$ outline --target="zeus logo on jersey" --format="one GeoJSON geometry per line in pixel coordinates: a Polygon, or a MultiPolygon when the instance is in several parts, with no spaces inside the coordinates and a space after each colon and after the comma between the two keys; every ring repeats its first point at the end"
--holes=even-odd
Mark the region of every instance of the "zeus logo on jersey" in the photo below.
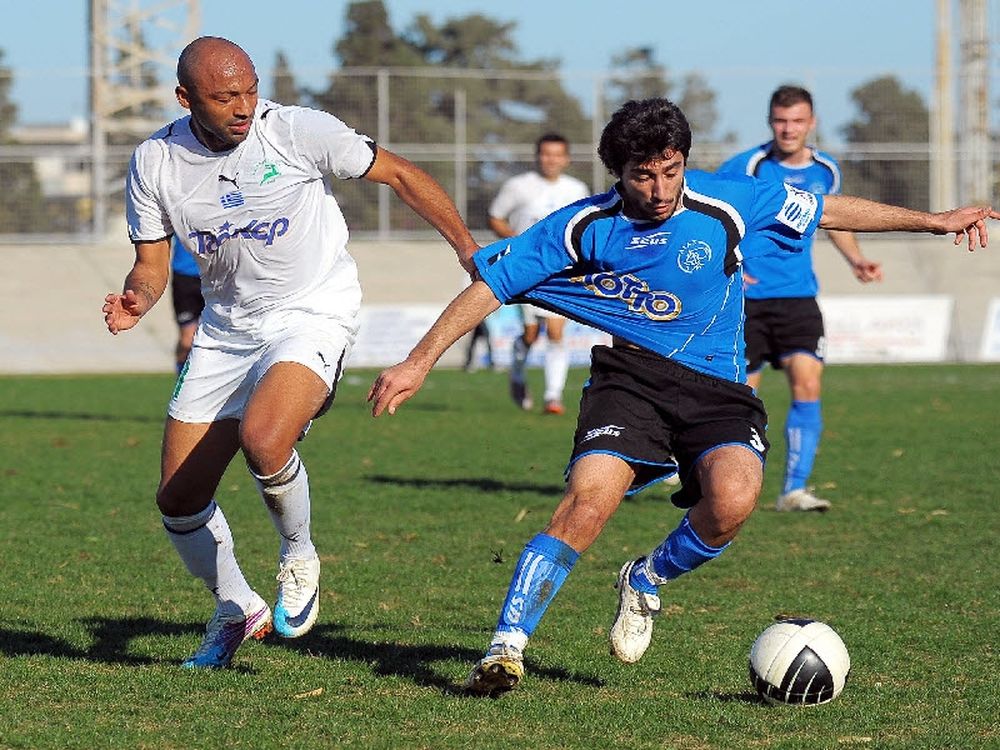
{"type": "Polygon", "coordinates": [[[665,245],[669,242],[670,232],[666,231],[660,231],[645,235],[637,235],[632,237],[626,249],[636,249],[646,247],[661,245],[665,245]]]}
{"type": "Polygon", "coordinates": [[[607,272],[600,272],[570,279],[575,283],[582,283],[588,290],[601,297],[621,299],[628,304],[630,310],[656,321],[670,321],[680,314],[682,305],[678,297],[666,291],[650,291],[645,281],[630,274],[618,275],[607,272]]]}
{"type": "Polygon", "coordinates": [[[818,206],[818,199],[814,194],[785,184],[786,196],[784,203],[775,218],[781,223],[787,226],[800,234],[804,233],[815,216],[818,206]]]}
{"type": "Polygon", "coordinates": [[[188,237],[197,240],[198,244],[196,252],[202,255],[215,253],[223,244],[231,239],[238,238],[260,241],[266,246],[272,245],[276,238],[285,234],[290,226],[289,218],[280,217],[272,221],[262,221],[252,220],[245,227],[234,227],[229,221],[222,225],[217,232],[207,231],[196,231],[189,233],[188,237]]]}

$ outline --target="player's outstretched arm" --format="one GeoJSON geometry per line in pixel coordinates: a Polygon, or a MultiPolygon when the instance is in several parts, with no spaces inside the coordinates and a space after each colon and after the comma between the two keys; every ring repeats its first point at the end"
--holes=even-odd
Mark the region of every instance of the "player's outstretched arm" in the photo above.
{"type": "Polygon", "coordinates": [[[136,259],[132,269],[125,280],[122,294],[112,293],[106,295],[102,310],[108,330],[115,335],[120,332],[134,327],[145,313],[149,311],[165,290],[169,274],[169,238],[153,242],[145,242],[135,243],[136,259]]]}
{"type": "Polygon", "coordinates": [[[966,238],[971,252],[977,247],[986,247],[988,243],[987,219],[1000,219],[1000,215],[990,207],[968,206],[944,212],[930,213],[908,209],[850,196],[834,195],[825,197],[820,224],[822,228],[830,230],[847,230],[863,232],[907,231],[937,234],[955,234],[954,244],[959,246],[966,238]]]}
{"type": "Polygon", "coordinates": [[[436,180],[423,170],[402,157],[379,147],[375,160],[365,177],[372,181],[387,185],[392,188],[401,199],[440,233],[456,251],[460,263],[471,275],[475,270],[471,257],[479,248],[461,217],[455,204],[436,180]]]}
{"type": "Polygon", "coordinates": [[[476,280],[452,301],[426,334],[416,345],[404,361],[383,371],[375,380],[368,394],[368,401],[372,403],[372,413],[375,418],[386,411],[392,416],[400,405],[413,396],[421,387],[427,374],[443,353],[463,335],[474,329],[484,318],[501,305],[490,288],[480,280],[476,280]]]}

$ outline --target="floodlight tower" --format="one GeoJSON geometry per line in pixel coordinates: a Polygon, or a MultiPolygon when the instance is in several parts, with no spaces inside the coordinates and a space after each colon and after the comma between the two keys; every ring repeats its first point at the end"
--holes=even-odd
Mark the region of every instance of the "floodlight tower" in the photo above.
{"type": "Polygon", "coordinates": [[[987,7],[986,0],[960,0],[960,109],[961,113],[959,145],[959,202],[963,204],[974,203],[992,203],[992,192],[990,182],[990,145],[988,121],[988,76],[989,54],[987,7]]]}
{"type": "Polygon", "coordinates": [[[196,36],[200,25],[200,0],[89,0],[90,76],[90,117],[92,156],[93,231],[99,239],[105,235],[106,202],[109,191],[107,166],[109,138],[122,142],[130,138],[137,141],[163,125],[164,117],[176,106],[173,93],[176,59],[181,49],[196,36]]]}

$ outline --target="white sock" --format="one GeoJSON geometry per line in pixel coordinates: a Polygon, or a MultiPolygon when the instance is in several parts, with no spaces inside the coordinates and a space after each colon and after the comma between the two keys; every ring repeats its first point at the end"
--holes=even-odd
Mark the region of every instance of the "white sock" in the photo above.
{"type": "Polygon", "coordinates": [[[310,522],[311,506],[307,472],[297,452],[293,450],[288,462],[277,472],[268,476],[252,474],[275,527],[281,538],[279,560],[283,562],[290,558],[307,559],[316,555],[310,532],[310,522]]]}
{"type": "Polygon", "coordinates": [[[511,381],[517,383],[524,383],[525,377],[524,371],[529,350],[529,346],[524,341],[523,337],[519,336],[513,341],[510,377],[511,381]]]}
{"type": "Polygon", "coordinates": [[[235,557],[234,544],[230,528],[220,507],[213,501],[202,511],[194,515],[174,517],[163,516],[163,523],[168,536],[188,570],[194,576],[201,579],[216,598],[217,609],[226,613],[249,613],[256,595],[245,578],[235,557]]]}
{"type": "Polygon", "coordinates": [[[544,401],[551,401],[562,402],[563,394],[567,378],[569,365],[569,354],[568,349],[564,341],[555,342],[547,341],[544,362],[545,388],[544,401]]]}

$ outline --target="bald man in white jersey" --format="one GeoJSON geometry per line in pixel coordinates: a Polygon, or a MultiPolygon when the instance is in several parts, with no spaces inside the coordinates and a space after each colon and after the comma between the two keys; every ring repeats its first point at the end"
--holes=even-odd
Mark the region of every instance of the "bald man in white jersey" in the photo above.
{"type": "Polygon", "coordinates": [[[258,98],[258,80],[252,61],[238,45],[219,37],[202,37],[186,47],[179,58],[177,99],[191,114],[159,130],[134,151],[127,182],[127,219],[136,259],[120,293],[108,294],[102,312],[112,335],[134,327],[159,298],[167,285],[171,235],[175,235],[197,258],[206,304],[190,357],[177,380],[165,425],[157,500],[166,532],[189,571],[204,582],[215,598],[215,611],[200,647],[183,664],[187,667],[225,667],[246,638],[263,638],[273,627],[281,637],[300,637],[314,625],[319,607],[320,562],[310,535],[310,504],[307,474],[294,446],[314,419],[328,408],[357,332],[361,290],[354,261],[347,251],[348,228],[327,181],[362,178],[388,185],[451,244],[465,268],[477,246],[445,191],[426,173],[325,112],[299,107],[287,107],[258,98]],[[277,597],[274,612],[245,579],[235,557],[232,533],[214,496],[222,475],[238,450],[242,452],[280,537],[277,597]]]}

